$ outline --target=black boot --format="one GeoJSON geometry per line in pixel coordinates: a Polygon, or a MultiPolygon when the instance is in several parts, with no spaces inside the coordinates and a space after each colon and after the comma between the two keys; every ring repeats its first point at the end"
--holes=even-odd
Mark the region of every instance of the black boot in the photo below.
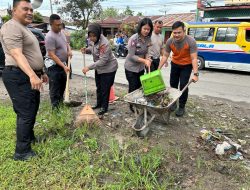
{"type": "Polygon", "coordinates": [[[92,109],[96,109],[101,108],[101,106],[97,104],[91,107],[92,109]]]}
{"type": "Polygon", "coordinates": [[[36,156],[36,153],[35,152],[31,150],[32,151],[28,151],[30,152],[19,154],[21,153],[15,153],[13,159],[16,161],[25,161],[31,159],[31,158],[36,156]]]}
{"type": "Polygon", "coordinates": [[[171,113],[172,112],[176,110],[177,106],[177,104],[175,102],[170,108],[171,113]]]}
{"type": "Polygon", "coordinates": [[[107,111],[107,109],[103,108],[102,107],[98,113],[98,115],[104,115],[107,111]]]}
{"type": "Polygon", "coordinates": [[[182,117],[184,115],[185,111],[185,107],[179,107],[177,111],[175,113],[177,117],[182,117]]]}

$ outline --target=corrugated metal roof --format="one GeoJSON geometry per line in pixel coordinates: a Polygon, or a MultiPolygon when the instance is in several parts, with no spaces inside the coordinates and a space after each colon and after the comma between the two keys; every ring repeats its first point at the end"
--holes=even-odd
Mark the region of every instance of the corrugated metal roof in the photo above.
{"type": "Polygon", "coordinates": [[[186,22],[190,22],[195,21],[195,13],[184,13],[180,14],[169,14],[158,19],[163,21],[163,27],[170,27],[175,23],[173,22],[179,21],[186,22]]]}
{"type": "MultiPolygon", "coordinates": [[[[146,16],[149,18],[154,22],[156,20],[161,20],[163,23],[163,27],[170,27],[172,26],[174,22],[179,21],[188,22],[195,21],[195,13],[182,13],[180,14],[168,14],[165,16],[160,15],[152,16],[146,16]]],[[[102,27],[110,27],[117,26],[123,23],[129,23],[134,22],[132,23],[137,23],[142,19],[146,17],[144,16],[126,16],[126,17],[122,19],[108,18],[98,22],[102,27]]]]}

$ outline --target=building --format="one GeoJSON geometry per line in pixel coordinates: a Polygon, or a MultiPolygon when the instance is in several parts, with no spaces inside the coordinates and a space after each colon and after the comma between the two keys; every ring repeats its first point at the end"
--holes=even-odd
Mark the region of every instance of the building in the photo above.
{"type": "MultiPolygon", "coordinates": [[[[101,26],[103,30],[103,34],[109,38],[113,38],[116,33],[121,31],[122,25],[126,24],[127,26],[130,25],[134,27],[137,25],[140,20],[144,18],[144,16],[126,16],[125,18],[121,19],[109,18],[102,20],[98,22],[101,26]]],[[[179,21],[187,22],[191,22],[195,21],[195,13],[182,13],[180,14],[168,14],[164,16],[163,15],[149,16],[148,17],[152,20],[153,24],[156,20],[161,20],[163,23],[163,27],[162,32],[165,41],[170,37],[172,29],[171,28],[174,22],[179,21]]],[[[129,36],[132,34],[128,34],[129,36]]]]}
{"type": "Polygon", "coordinates": [[[203,14],[202,21],[208,22],[211,21],[224,21],[222,20],[230,21],[249,22],[250,22],[250,4],[248,5],[234,5],[226,6],[210,7],[206,7],[202,10],[203,14]]]}
{"type": "MultiPolygon", "coordinates": [[[[196,14],[194,13],[183,13],[181,14],[168,14],[165,16],[163,16],[157,19],[160,20],[164,23],[163,24],[162,34],[164,37],[164,41],[165,43],[170,36],[171,36],[172,30],[172,26],[176,21],[189,22],[194,22],[195,20],[196,14]]],[[[153,21],[154,23],[154,20],[153,21]]]]}
{"type": "Polygon", "coordinates": [[[225,0],[225,4],[226,6],[241,5],[250,5],[250,0],[225,0]]]}

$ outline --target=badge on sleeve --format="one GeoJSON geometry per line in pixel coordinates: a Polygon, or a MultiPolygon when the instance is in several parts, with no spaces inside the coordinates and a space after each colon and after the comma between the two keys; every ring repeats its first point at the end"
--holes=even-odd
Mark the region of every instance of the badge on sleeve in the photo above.
{"type": "Polygon", "coordinates": [[[131,40],[131,45],[132,47],[136,45],[135,41],[133,40],[131,40]]]}
{"type": "Polygon", "coordinates": [[[99,49],[100,55],[104,54],[106,50],[106,48],[104,44],[100,46],[99,49]]]}

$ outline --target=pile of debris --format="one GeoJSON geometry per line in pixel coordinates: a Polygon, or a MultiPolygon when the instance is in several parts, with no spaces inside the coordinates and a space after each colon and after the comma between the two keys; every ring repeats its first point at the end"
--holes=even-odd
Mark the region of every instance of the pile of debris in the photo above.
{"type": "Polygon", "coordinates": [[[152,107],[166,107],[173,101],[172,97],[171,99],[168,93],[163,93],[165,94],[157,93],[159,94],[149,95],[151,96],[146,96],[136,99],[135,102],[139,104],[146,105],[152,107]]]}
{"type": "Polygon", "coordinates": [[[237,141],[233,141],[229,136],[232,136],[232,134],[223,132],[221,129],[211,129],[213,130],[202,129],[200,132],[201,134],[198,139],[199,142],[208,144],[207,143],[212,146],[214,150],[216,155],[223,156],[224,156],[231,159],[232,160],[243,160],[244,158],[244,154],[248,153],[247,152],[243,150],[242,146],[246,144],[246,141],[244,140],[238,139],[237,141]]]}

